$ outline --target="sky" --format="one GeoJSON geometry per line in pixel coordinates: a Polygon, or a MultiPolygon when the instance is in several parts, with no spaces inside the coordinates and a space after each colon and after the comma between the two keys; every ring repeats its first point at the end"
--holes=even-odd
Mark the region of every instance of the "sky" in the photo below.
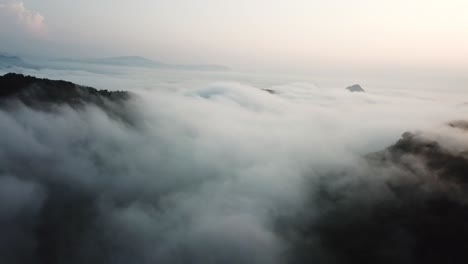
{"type": "Polygon", "coordinates": [[[436,1],[432,0],[404,0],[384,1],[380,0],[330,1],[296,0],[285,1],[273,0],[240,0],[236,1],[218,0],[140,0],[136,1],[116,0],[80,0],[0,0],[0,51],[60,57],[99,57],[123,55],[138,55],[171,63],[210,63],[227,65],[236,68],[267,69],[283,69],[293,71],[300,71],[324,68],[355,69],[397,68],[406,69],[436,69],[461,72],[468,67],[468,2],[463,0],[436,1]]]}

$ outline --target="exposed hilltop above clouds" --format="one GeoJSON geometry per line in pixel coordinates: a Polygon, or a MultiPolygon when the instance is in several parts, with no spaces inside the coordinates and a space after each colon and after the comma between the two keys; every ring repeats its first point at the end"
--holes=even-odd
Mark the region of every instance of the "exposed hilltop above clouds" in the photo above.
{"type": "Polygon", "coordinates": [[[287,232],[295,234],[291,239],[296,246],[293,251],[297,263],[313,262],[326,263],[421,263],[463,263],[467,257],[468,243],[464,240],[468,234],[466,222],[468,218],[468,177],[468,135],[464,135],[464,142],[457,151],[450,146],[422,134],[405,133],[399,141],[383,151],[368,155],[363,162],[360,169],[323,175],[312,183],[321,195],[311,197],[310,206],[319,206],[319,217],[312,212],[301,213],[309,216],[298,225],[286,228],[287,232]],[[287,229],[296,227],[300,232],[287,229]]]}
{"type": "Polygon", "coordinates": [[[31,76],[26,76],[21,74],[9,73],[0,77],[0,100],[17,100],[26,105],[31,106],[58,104],[67,104],[71,106],[76,106],[88,104],[93,104],[99,106],[105,106],[105,100],[116,102],[127,100],[130,96],[129,92],[115,91],[111,92],[106,90],[99,90],[89,87],[82,86],[69,82],[61,80],[56,80],[42,79],[31,76]]]}
{"type": "Polygon", "coordinates": [[[464,130],[468,130],[468,121],[460,120],[456,121],[454,121],[449,123],[449,127],[450,126],[454,128],[458,128],[464,130]]]}
{"type": "Polygon", "coordinates": [[[118,91],[98,90],[93,88],[79,85],[70,82],[59,80],[40,79],[35,77],[12,73],[8,73],[0,77],[0,106],[14,109],[18,107],[18,103],[32,108],[37,110],[41,110],[53,111],[65,106],[71,107],[77,109],[84,108],[87,106],[95,106],[103,110],[110,116],[125,121],[130,121],[126,112],[121,110],[125,102],[131,98],[130,92],[118,91]]]}
{"type": "MultiPolygon", "coordinates": [[[[328,263],[464,263],[468,256],[467,200],[468,144],[465,120],[442,123],[434,130],[406,133],[398,140],[397,133],[391,137],[394,144],[377,152],[369,150],[361,154],[349,150],[351,143],[366,142],[379,130],[353,128],[341,117],[355,110],[359,116],[377,111],[380,116],[395,113],[386,111],[389,105],[368,103],[362,111],[354,109],[370,100],[379,100],[375,95],[365,94],[369,99],[352,96],[340,89],[335,92],[341,104],[347,102],[343,112],[323,104],[298,101],[295,97],[270,96],[256,87],[222,84],[189,92],[113,92],[82,86],[65,81],[56,81],[15,74],[0,76],[0,213],[0,263],[156,263],[303,263],[307,262],[328,263]],[[338,128],[341,123],[347,129],[341,133],[338,128]]],[[[388,116],[371,123],[382,127],[388,121],[388,116]]],[[[333,92],[322,98],[310,97],[317,102],[330,100],[333,92]]],[[[284,84],[280,89],[286,94],[287,88],[284,84]]],[[[303,95],[307,90],[294,89],[303,95]]]]}
{"type": "Polygon", "coordinates": [[[365,92],[365,91],[359,84],[355,84],[355,85],[350,86],[345,89],[349,90],[351,92],[365,92]]]}

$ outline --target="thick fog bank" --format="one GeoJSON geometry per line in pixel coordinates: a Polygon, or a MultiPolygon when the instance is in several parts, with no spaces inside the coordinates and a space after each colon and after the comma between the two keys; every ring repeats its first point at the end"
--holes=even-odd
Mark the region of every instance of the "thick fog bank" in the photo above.
{"type": "Polygon", "coordinates": [[[243,82],[212,82],[208,85],[180,85],[179,89],[140,89],[131,94],[96,90],[68,83],[12,75],[0,77],[15,79],[0,88],[0,263],[364,263],[466,263],[467,256],[468,214],[467,201],[468,149],[466,125],[467,108],[457,103],[458,97],[438,97],[430,93],[401,94],[392,92],[376,93],[366,87],[366,93],[349,93],[346,89],[324,90],[307,83],[296,83],[267,86],[274,94],[243,82]]]}

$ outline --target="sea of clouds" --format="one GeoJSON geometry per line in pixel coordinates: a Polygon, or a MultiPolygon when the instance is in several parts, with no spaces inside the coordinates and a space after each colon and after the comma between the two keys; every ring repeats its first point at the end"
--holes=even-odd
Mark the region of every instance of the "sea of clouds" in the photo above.
{"type": "MultiPolygon", "coordinates": [[[[296,227],[305,222],[323,221],[326,210],[316,202],[323,194],[318,187],[325,181],[331,189],[341,193],[353,192],[353,201],[385,201],[392,193],[384,183],[395,172],[381,171],[362,161],[365,155],[382,150],[396,142],[404,131],[420,131],[429,137],[438,139],[454,151],[466,147],[466,132],[447,128],[448,121],[465,119],[468,115],[467,91],[462,89],[394,87],[383,82],[364,83],[365,93],[352,93],[344,89],[349,80],[319,81],[307,77],[249,74],[233,72],[217,73],[93,66],[95,68],[40,70],[13,69],[24,73],[52,79],[63,79],[100,89],[125,90],[134,94],[124,107],[134,119],[129,124],[113,118],[100,108],[92,105],[78,109],[64,105],[53,111],[41,111],[21,105],[0,111],[0,263],[300,263],[297,245],[308,245],[306,251],[315,256],[305,258],[320,263],[344,263],[339,259],[333,259],[320,243],[321,233],[309,232],[307,244],[296,227]],[[367,187],[344,188],[354,183],[361,183],[367,187]],[[275,90],[273,95],[261,89],[275,90]]],[[[399,260],[404,260],[409,253],[399,253],[399,260]]]]}

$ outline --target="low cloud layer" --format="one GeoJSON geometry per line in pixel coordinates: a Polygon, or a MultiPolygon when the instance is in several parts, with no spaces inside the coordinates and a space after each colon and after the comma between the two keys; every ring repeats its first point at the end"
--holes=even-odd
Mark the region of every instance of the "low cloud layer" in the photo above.
{"type": "MultiPolygon", "coordinates": [[[[447,121],[462,120],[467,111],[448,99],[429,92],[406,94],[384,91],[375,94],[370,87],[365,94],[350,93],[344,89],[324,89],[309,83],[295,83],[267,85],[277,93],[271,94],[245,82],[218,82],[214,76],[207,85],[189,81],[175,84],[170,81],[137,89],[140,77],[133,79],[127,75],[94,77],[81,72],[69,77],[88,81],[108,78],[106,84],[126,85],[136,94],[120,107],[133,122],[122,121],[101,105],[91,102],[84,105],[56,104],[46,109],[38,109],[10,99],[0,109],[0,221],[0,243],[0,262],[11,263],[303,263],[307,261],[322,263],[431,263],[431,246],[452,245],[439,251],[441,257],[451,256],[454,264],[464,259],[463,230],[456,234],[449,226],[466,228],[461,219],[465,219],[465,183],[443,176],[445,172],[429,161],[434,153],[466,165],[466,130],[449,127],[447,121]],[[404,131],[417,128],[425,131],[407,135],[392,148],[380,152],[398,140],[404,131]],[[441,207],[432,207],[432,201],[441,201],[441,207]],[[441,145],[435,149],[433,141],[441,145]]],[[[147,80],[157,77],[146,75],[147,80]]]]}

